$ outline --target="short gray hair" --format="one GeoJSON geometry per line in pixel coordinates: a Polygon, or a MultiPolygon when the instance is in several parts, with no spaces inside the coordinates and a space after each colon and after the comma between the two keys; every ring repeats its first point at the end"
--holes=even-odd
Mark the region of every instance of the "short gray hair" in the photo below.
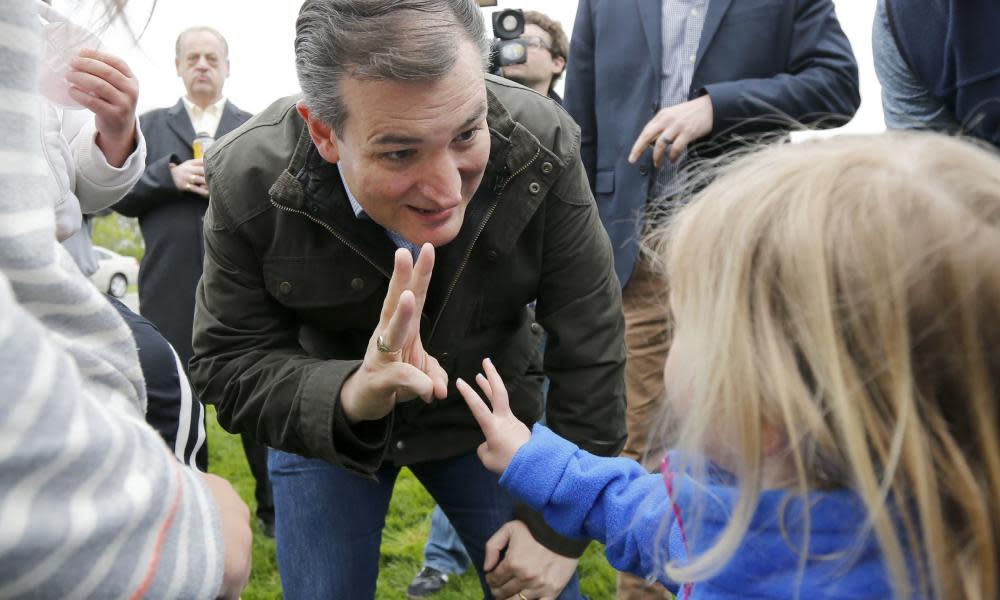
{"type": "Polygon", "coordinates": [[[300,10],[296,25],[295,49],[297,74],[305,102],[314,116],[341,135],[347,114],[341,95],[341,82],[346,76],[361,80],[389,80],[410,81],[435,79],[448,73],[457,62],[459,46],[463,36],[479,50],[484,73],[489,61],[490,42],[487,38],[482,14],[475,0],[306,0],[300,10]]]}
{"type": "Polygon", "coordinates": [[[193,26],[182,31],[177,37],[175,43],[175,58],[181,58],[181,47],[183,42],[183,38],[192,33],[202,32],[211,34],[218,38],[222,45],[225,57],[228,57],[229,50],[227,41],[223,35],[217,30],[208,26],[193,26]]]}

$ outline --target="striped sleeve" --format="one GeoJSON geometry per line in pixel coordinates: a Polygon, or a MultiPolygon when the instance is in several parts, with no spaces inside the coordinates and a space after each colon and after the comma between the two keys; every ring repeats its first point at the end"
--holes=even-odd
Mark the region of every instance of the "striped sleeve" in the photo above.
{"type": "Polygon", "coordinates": [[[181,466],[142,417],[119,410],[106,398],[89,391],[70,355],[50,340],[49,331],[15,302],[7,282],[0,280],[0,386],[5,391],[0,402],[0,545],[0,598],[35,597],[53,598],[128,597],[160,597],[211,598],[221,584],[223,548],[215,505],[193,470],[181,466]]]}
{"type": "Polygon", "coordinates": [[[221,585],[224,551],[216,505],[196,472],[180,464],[144,420],[145,390],[133,339],[119,315],[76,269],[70,257],[55,241],[54,206],[39,143],[35,69],[39,56],[38,16],[32,0],[0,1],[0,598],[89,598],[93,597],[212,598],[221,585]]]}

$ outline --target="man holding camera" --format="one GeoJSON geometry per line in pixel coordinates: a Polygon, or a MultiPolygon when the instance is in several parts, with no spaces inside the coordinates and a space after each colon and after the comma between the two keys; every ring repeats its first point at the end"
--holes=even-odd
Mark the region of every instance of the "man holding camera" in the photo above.
{"type": "Polygon", "coordinates": [[[280,100],[210,151],[206,162],[211,203],[205,219],[205,270],[197,293],[192,380],[205,400],[217,405],[220,424],[271,446],[269,465],[276,503],[278,560],[285,598],[372,598],[375,592],[382,529],[397,474],[407,465],[447,514],[473,559],[488,598],[579,598],[575,567],[586,543],[557,536],[537,514],[515,504],[475,455],[483,436],[453,384],[457,377],[472,381],[486,356],[498,367],[509,387],[515,414],[531,424],[543,411],[539,330],[526,305],[537,298],[536,318],[550,335],[544,363],[551,384],[546,415],[550,426],[591,451],[613,456],[624,442],[624,327],[611,250],[580,162],[578,129],[567,114],[539,95],[485,73],[489,47],[480,11],[473,0],[306,0],[299,13],[295,50],[302,97],[280,100]]]}
{"type": "Polygon", "coordinates": [[[554,86],[564,72],[569,49],[569,42],[559,22],[538,11],[523,11],[524,21],[524,32],[519,39],[526,47],[525,62],[503,66],[501,73],[505,78],[515,81],[551,98],[562,105],[562,99],[554,90],[554,86]]]}

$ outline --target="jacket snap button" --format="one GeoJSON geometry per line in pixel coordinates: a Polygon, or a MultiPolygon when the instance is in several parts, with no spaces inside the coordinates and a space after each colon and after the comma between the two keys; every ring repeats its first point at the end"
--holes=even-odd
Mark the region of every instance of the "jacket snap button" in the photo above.
{"type": "Polygon", "coordinates": [[[498,257],[498,255],[497,251],[493,250],[489,250],[487,254],[487,258],[491,261],[495,261],[498,257]]]}
{"type": "Polygon", "coordinates": [[[640,175],[647,175],[649,171],[648,167],[646,165],[642,165],[639,167],[639,171],[640,175]]]}
{"type": "Polygon", "coordinates": [[[536,182],[531,182],[528,187],[529,192],[533,195],[537,194],[540,190],[540,185],[536,182]]]}
{"type": "Polygon", "coordinates": [[[353,290],[358,291],[362,290],[365,285],[363,278],[352,278],[350,285],[353,290]]]}
{"type": "Polygon", "coordinates": [[[541,169],[544,174],[548,174],[552,172],[553,168],[553,167],[552,163],[548,162],[544,162],[542,165],[541,169]]]}
{"type": "Polygon", "coordinates": [[[447,352],[442,352],[440,355],[440,359],[443,360],[447,360],[449,357],[449,353],[447,352]]]}
{"type": "Polygon", "coordinates": [[[284,281],[279,284],[279,292],[284,295],[290,294],[292,287],[291,282],[284,281]]]}
{"type": "Polygon", "coordinates": [[[397,450],[402,451],[405,449],[406,445],[404,441],[400,440],[396,442],[395,446],[397,450]]]}
{"type": "Polygon", "coordinates": [[[538,323],[532,323],[530,326],[531,331],[535,334],[537,334],[541,333],[542,328],[541,327],[538,323]]]}

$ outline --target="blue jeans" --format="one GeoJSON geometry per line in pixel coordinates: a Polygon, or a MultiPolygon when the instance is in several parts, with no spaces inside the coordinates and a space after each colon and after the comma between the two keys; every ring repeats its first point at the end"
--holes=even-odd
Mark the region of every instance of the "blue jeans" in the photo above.
{"type": "MultiPolygon", "coordinates": [[[[277,556],[285,600],[342,599],[374,599],[378,570],[382,531],[399,467],[385,465],[377,471],[375,480],[360,476],[333,464],[271,449],[268,461],[275,503],[277,556]]],[[[457,531],[477,571],[485,598],[491,598],[482,571],[486,542],[501,526],[512,518],[513,501],[498,484],[497,477],[484,468],[474,452],[453,458],[410,465],[410,469],[441,507],[457,531]]],[[[559,600],[580,599],[578,577],[574,575],[559,600]]]]}
{"type": "Polygon", "coordinates": [[[470,565],[471,561],[457,533],[439,506],[435,505],[431,515],[431,522],[429,534],[424,550],[424,566],[430,567],[440,572],[451,574],[460,574],[466,571],[470,565]]]}
{"type": "MultiPolygon", "coordinates": [[[[430,567],[440,572],[451,574],[460,574],[469,568],[470,559],[455,530],[437,504],[432,512],[431,523],[428,538],[424,548],[424,566],[430,567]]],[[[547,339],[547,335],[543,330],[540,335],[539,352],[544,355],[547,339]]],[[[543,398],[547,398],[550,381],[546,375],[543,384],[543,398]]],[[[545,416],[544,411],[539,423],[545,424],[545,416]]]]}

